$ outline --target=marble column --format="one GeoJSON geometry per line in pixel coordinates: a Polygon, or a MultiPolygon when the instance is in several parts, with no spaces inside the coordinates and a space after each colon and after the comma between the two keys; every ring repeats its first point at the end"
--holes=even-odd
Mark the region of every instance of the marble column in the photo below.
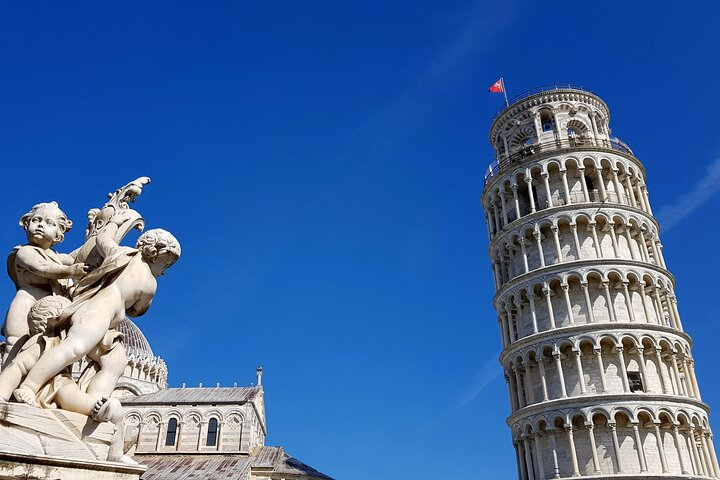
{"type": "Polygon", "coordinates": [[[644,391],[650,393],[650,383],[647,375],[645,359],[644,352],[644,347],[635,347],[638,355],[638,362],[640,370],[641,377],[644,389],[644,391]]]}
{"type": "Polygon", "coordinates": [[[580,174],[581,184],[585,202],[590,202],[589,192],[588,191],[587,184],[584,173],[584,167],[582,167],[578,169],[580,174]]]}
{"type": "Polygon", "coordinates": [[[594,426],[592,422],[585,423],[588,434],[592,456],[594,469],[594,474],[598,475],[602,474],[598,455],[597,450],[597,446],[595,437],[594,432],[594,426]]]}
{"type": "Polygon", "coordinates": [[[579,385],[581,390],[581,394],[587,394],[584,377],[582,365],[582,352],[579,348],[577,349],[573,349],[573,354],[575,358],[576,367],[578,378],[579,385]]]}
{"type": "Polygon", "coordinates": [[[542,235],[541,232],[536,230],[533,234],[536,240],[536,244],[537,246],[540,264],[541,268],[545,267],[546,266],[544,256],[542,245],[542,241],[541,239],[542,235]]]}
{"type": "Polygon", "coordinates": [[[625,298],[626,307],[628,311],[629,315],[630,322],[636,322],[633,308],[632,301],[628,287],[628,282],[624,281],[622,282],[623,288],[623,294],[625,298]]]}
{"type": "Polygon", "coordinates": [[[534,299],[534,292],[528,292],[528,298],[530,309],[532,325],[533,329],[533,334],[538,333],[538,327],[536,307],[534,299]]]}
{"type": "Polygon", "coordinates": [[[680,438],[679,431],[677,424],[673,424],[672,429],[676,452],[677,452],[682,474],[691,474],[687,467],[685,460],[682,455],[681,442],[680,438]]]}
{"type": "Polygon", "coordinates": [[[567,172],[565,169],[561,169],[563,170],[560,170],[564,191],[565,201],[567,205],[571,204],[570,191],[567,180],[567,172]]]}
{"type": "Polygon", "coordinates": [[[614,222],[608,222],[608,230],[611,240],[613,250],[615,258],[620,258],[617,236],[614,226],[614,222]]]}
{"type": "Polygon", "coordinates": [[[554,352],[553,357],[555,361],[556,369],[558,374],[561,390],[561,398],[567,398],[567,393],[565,381],[562,366],[562,358],[561,360],[562,354],[559,352],[554,352]]]}
{"type": "Polygon", "coordinates": [[[549,397],[547,385],[547,380],[545,368],[545,361],[543,357],[540,357],[537,362],[540,374],[542,390],[543,394],[543,401],[548,401],[549,397]]]}
{"type": "Polygon", "coordinates": [[[671,365],[677,384],[678,394],[688,396],[688,392],[686,390],[681,378],[677,361],[677,353],[673,352],[671,355],[671,365]]]}
{"type": "Polygon", "coordinates": [[[563,291],[568,317],[569,324],[574,326],[575,322],[574,319],[573,308],[570,297],[569,292],[569,285],[566,283],[561,284],[561,288],[563,291]]]}
{"type": "Polygon", "coordinates": [[[549,179],[548,181],[549,176],[547,172],[543,172],[542,171],[541,176],[543,179],[544,184],[546,192],[548,208],[552,208],[554,206],[553,204],[550,187],[549,184],[549,179]]]}
{"type": "Polygon", "coordinates": [[[531,455],[530,447],[528,439],[526,434],[522,434],[522,441],[525,459],[526,468],[529,480],[535,480],[534,471],[531,455]]]}
{"type": "Polygon", "coordinates": [[[570,224],[570,226],[576,253],[576,260],[580,260],[582,257],[581,250],[581,246],[579,240],[577,229],[577,224],[574,222],[570,224]]]}
{"type": "Polygon", "coordinates": [[[661,357],[661,349],[657,348],[655,350],[655,357],[657,365],[657,369],[660,380],[663,395],[664,394],[668,394],[670,393],[665,375],[664,368],[663,370],[664,363],[661,357]]]}
{"type": "Polygon", "coordinates": [[[550,440],[551,449],[553,464],[553,479],[560,479],[560,474],[558,458],[557,447],[556,430],[553,428],[546,431],[550,440]]]}
{"type": "Polygon", "coordinates": [[[720,478],[720,465],[719,465],[713,439],[713,435],[710,431],[706,433],[707,436],[708,448],[710,452],[712,459],[713,466],[715,471],[716,477],[720,478]]]}
{"type": "Polygon", "coordinates": [[[558,226],[554,225],[550,227],[553,234],[554,242],[557,254],[557,262],[560,263],[565,261],[563,256],[559,238],[559,230],[558,226]]]}
{"type": "Polygon", "coordinates": [[[593,245],[596,253],[596,258],[603,258],[602,250],[597,233],[596,227],[596,223],[594,221],[589,223],[588,228],[590,230],[593,241],[593,245]]]}
{"type": "Polygon", "coordinates": [[[617,434],[617,427],[615,422],[607,422],[611,430],[614,451],[615,453],[614,457],[616,461],[617,465],[617,473],[624,473],[622,465],[620,443],[617,434]]]}
{"type": "Polygon", "coordinates": [[[519,239],[519,240],[521,251],[523,261],[524,273],[528,273],[530,269],[529,268],[528,258],[526,245],[526,241],[524,237],[523,237],[519,239]]]}
{"type": "Polygon", "coordinates": [[[627,371],[624,358],[624,347],[616,347],[616,352],[618,359],[622,380],[624,391],[626,393],[631,393],[630,390],[628,378],[627,371]]]}
{"type": "Polygon", "coordinates": [[[514,206],[516,215],[516,219],[520,219],[521,215],[519,200],[517,192],[518,188],[518,184],[512,184],[511,187],[512,192],[513,196],[514,206]]]}
{"type": "Polygon", "coordinates": [[[573,431],[574,429],[572,425],[565,425],[565,429],[567,433],[569,446],[569,450],[571,459],[572,467],[572,477],[579,477],[580,475],[577,457],[577,453],[574,440],[574,436],[573,431]]]}
{"type": "Polygon", "coordinates": [[[593,310],[593,305],[589,293],[588,286],[588,282],[581,282],[581,287],[585,299],[588,316],[588,323],[595,323],[594,313],[593,310]]]}
{"type": "Polygon", "coordinates": [[[598,370],[600,375],[602,391],[603,393],[607,393],[608,391],[606,380],[604,363],[602,357],[602,352],[600,348],[594,348],[593,352],[596,358],[598,365],[598,370]]]}
{"type": "Polygon", "coordinates": [[[641,473],[647,472],[647,464],[643,444],[639,432],[639,427],[637,422],[633,422],[632,425],[633,434],[637,452],[638,458],[640,465],[640,469],[641,473]]]}
{"type": "Polygon", "coordinates": [[[533,183],[531,178],[527,178],[526,181],[527,186],[528,190],[528,194],[530,203],[530,207],[531,213],[535,213],[536,212],[536,208],[534,195],[532,187],[532,183],[533,183]]]}
{"type": "Polygon", "coordinates": [[[541,435],[539,432],[535,432],[532,436],[533,436],[535,448],[536,455],[537,465],[539,476],[539,480],[545,479],[545,471],[543,457],[542,453],[543,451],[541,444],[541,435]]]}
{"type": "Polygon", "coordinates": [[[501,204],[502,213],[504,224],[506,226],[509,222],[505,200],[506,194],[505,192],[501,192],[499,193],[501,204]]]}
{"type": "Polygon", "coordinates": [[[701,447],[704,457],[705,463],[707,466],[707,470],[708,474],[714,477],[718,477],[718,472],[715,472],[715,468],[713,464],[712,457],[710,454],[704,430],[699,430],[699,435],[701,447]]]}
{"type": "Polygon", "coordinates": [[[609,281],[605,280],[601,282],[603,287],[604,294],[607,304],[607,308],[611,323],[617,321],[613,299],[611,297],[609,287],[609,281]]]}
{"type": "Polygon", "coordinates": [[[542,290],[545,296],[547,307],[549,318],[550,325],[550,329],[556,329],[556,325],[554,315],[551,298],[551,291],[549,287],[544,287],[542,290]]]}
{"type": "Polygon", "coordinates": [[[668,464],[663,441],[662,435],[660,429],[660,422],[654,422],[653,425],[654,433],[658,447],[659,455],[661,464],[661,468],[663,473],[669,473],[668,464]]]}
{"type": "Polygon", "coordinates": [[[645,321],[646,323],[650,323],[650,319],[649,310],[647,305],[647,301],[645,287],[643,283],[640,283],[639,285],[641,300],[643,311],[645,317],[645,321]]]}

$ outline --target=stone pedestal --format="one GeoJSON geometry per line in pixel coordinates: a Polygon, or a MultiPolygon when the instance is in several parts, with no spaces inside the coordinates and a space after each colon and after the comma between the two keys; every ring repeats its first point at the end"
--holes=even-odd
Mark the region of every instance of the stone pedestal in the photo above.
{"type": "Polygon", "coordinates": [[[15,403],[0,403],[0,480],[8,479],[99,480],[138,480],[145,470],[143,466],[133,466],[107,461],[109,446],[115,427],[109,423],[98,423],[85,416],[62,410],[48,410],[15,403]]]}

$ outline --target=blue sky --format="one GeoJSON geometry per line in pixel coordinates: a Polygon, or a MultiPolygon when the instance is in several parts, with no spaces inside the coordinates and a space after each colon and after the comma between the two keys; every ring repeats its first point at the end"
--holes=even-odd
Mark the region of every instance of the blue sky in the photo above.
{"type": "MultiPolygon", "coordinates": [[[[18,2],[0,4],[0,156],[3,166],[0,242],[8,250],[25,239],[16,221],[34,203],[56,199],[77,225],[58,250],[70,251],[82,242],[85,212],[104,203],[106,193],[143,174],[154,180],[136,204],[149,226],[170,229],[182,242],[184,256],[162,279],[153,309],[137,322],[170,368],[171,384],[250,384],[257,364],[264,365],[270,443],[284,445],[294,456],[339,479],[513,478],[516,470],[506,417],[509,403],[499,363],[500,336],[491,303],[493,288],[480,196],[483,172],[493,157],[486,131],[503,98],[486,90],[502,74],[511,95],[555,81],[583,85],[600,94],[611,107],[613,134],[627,142],[647,167],[651,203],[666,227],[661,234],[669,267],[675,275],[683,323],[696,340],[694,354],[704,400],[720,407],[720,384],[713,375],[714,339],[718,338],[715,242],[720,181],[720,65],[715,21],[720,9],[707,1],[683,9],[667,2],[576,2],[368,1],[358,2],[143,2],[101,3],[18,2]]],[[[9,303],[14,291],[9,279],[0,284],[0,302],[9,303]]]]}

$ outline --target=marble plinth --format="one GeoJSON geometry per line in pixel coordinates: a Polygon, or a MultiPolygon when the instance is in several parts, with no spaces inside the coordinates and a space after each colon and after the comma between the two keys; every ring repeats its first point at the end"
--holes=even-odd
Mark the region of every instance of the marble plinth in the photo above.
{"type": "Polygon", "coordinates": [[[76,480],[89,479],[138,480],[146,468],[107,461],[109,446],[115,427],[109,422],[99,423],[85,416],[63,410],[40,409],[23,404],[0,402],[0,480],[9,479],[39,479],[76,480]]]}

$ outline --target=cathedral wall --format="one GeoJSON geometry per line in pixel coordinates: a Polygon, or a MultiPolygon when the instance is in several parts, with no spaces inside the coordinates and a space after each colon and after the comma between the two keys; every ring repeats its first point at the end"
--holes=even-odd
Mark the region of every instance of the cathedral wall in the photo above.
{"type": "Polygon", "coordinates": [[[264,445],[265,435],[261,424],[251,404],[239,405],[178,405],[174,406],[162,405],[132,405],[127,408],[125,415],[128,432],[139,433],[139,440],[136,449],[136,453],[203,453],[224,452],[247,453],[254,449],[264,445]],[[212,419],[217,420],[216,440],[208,446],[208,437],[212,438],[210,427],[212,419]],[[175,435],[171,434],[174,427],[175,435]],[[173,419],[178,423],[172,424],[173,419]]]}

